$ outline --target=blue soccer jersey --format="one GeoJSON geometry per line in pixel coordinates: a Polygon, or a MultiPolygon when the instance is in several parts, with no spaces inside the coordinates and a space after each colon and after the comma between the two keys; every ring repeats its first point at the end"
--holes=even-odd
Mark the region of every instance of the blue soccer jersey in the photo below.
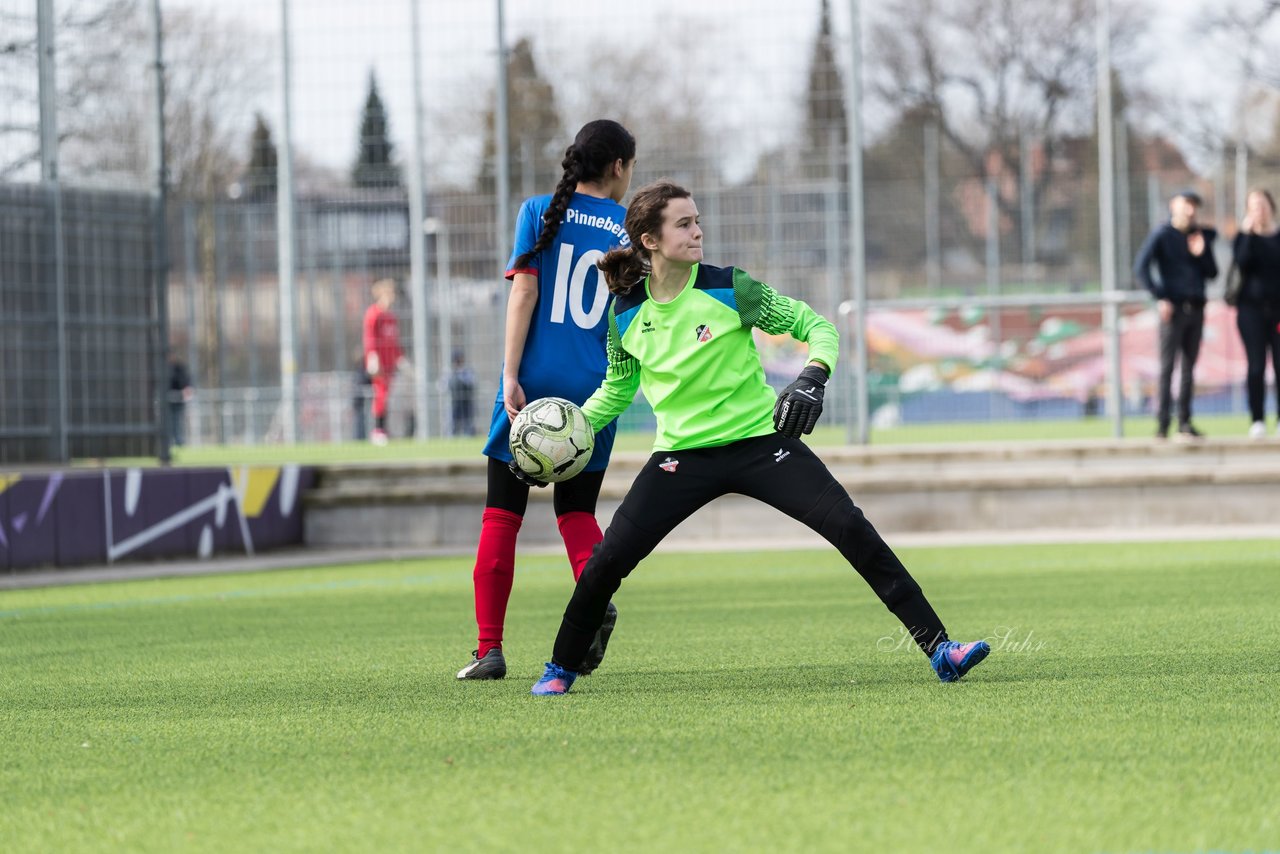
{"type": "MultiPolygon", "coordinates": [[[[537,276],[538,297],[517,375],[528,402],[547,396],[563,397],[581,405],[600,386],[608,364],[605,349],[608,327],[607,310],[611,297],[596,264],[608,249],[630,244],[623,226],[626,209],[610,199],[574,193],[554,241],[519,269],[515,261],[533,246],[543,225],[542,218],[550,203],[550,194],[526,199],[518,215],[513,252],[505,276],[511,280],[518,272],[537,276]]],[[[503,387],[500,379],[485,454],[505,462],[511,461],[508,439],[511,424],[503,405],[503,387]]],[[[595,449],[586,470],[597,471],[607,467],[617,422],[611,422],[597,434],[595,449]]]]}

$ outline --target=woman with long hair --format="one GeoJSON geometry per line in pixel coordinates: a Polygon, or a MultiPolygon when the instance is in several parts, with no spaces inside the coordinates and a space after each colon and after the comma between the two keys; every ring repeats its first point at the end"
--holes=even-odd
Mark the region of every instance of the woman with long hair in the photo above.
{"type": "MultiPolygon", "coordinates": [[[[1280,415],[1280,230],[1276,222],[1276,203],[1271,193],[1264,189],[1254,189],[1247,195],[1246,212],[1233,245],[1234,262],[1240,277],[1239,289],[1235,297],[1237,312],[1237,327],[1243,343],[1247,360],[1246,385],[1251,422],[1248,434],[1250,438],[1261,439],[1266,436],[1265,409],[1265,374],[1269,351],[1276,383],[1278,415],[1280,415]]],[[[1279,422],[1276,436],[1280,436],[1279,422]]]]}

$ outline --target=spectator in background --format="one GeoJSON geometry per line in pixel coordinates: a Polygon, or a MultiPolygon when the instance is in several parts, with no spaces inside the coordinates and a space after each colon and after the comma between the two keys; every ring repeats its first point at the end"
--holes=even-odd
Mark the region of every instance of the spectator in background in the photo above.
{"type": "Polygon", "coordinates": [[[371,379],[373,390],[372,412],[374,419],[374,426],[370,438],[375,445],[385,445],[388,438],[386,428],[387,402],[393,377],[403,354],[399,341],[398,321],[392,307],[396,299],[396,285],[392,279],[380,279],[372,285],[373,304],[366,311],[363,322],[363,345],[365,368],[371,379]]]}
{"type": "Polygon", "coordinates": [[[1246,213],[1234,242],[1233,255],[1240,279],[1234,301],[1237,307],[1237,325],[1247,357],[1247,390],[1251,421],[1248,436],[1259,440],[1266,435],[1265,412],[1265,373],[1268,348],[1277,382],[1277,404],[1280,409],[1280,231],[1276,223],[1276,204],[1271,192],[1255,188],[1247,197],[1246,213]]]}
{"type": "Polygon", "coordinates": [[[171,446],[180,447],[185,444],[185,413],[187,402],[195,395],[189,370],[183,361],[175,355],[171,354],[169,362],[170,367],[168,404],[169,408],[170,436],[171,446]]]}
{"type": "Polygon", "coordinates": [[[362,350],[357,350],[354,355],[353,388],[352,404],[353,410],[353,433],[356,441],[362,441],[368,438],[368,414],[369,402],[372,397],[372,380],[368,373],[363,355],[362,350]]]}
{"type": "Polygon", "coordinates": [[[1182,190],[1170,199],[1170,219],[1152,232],[1141,247],[1134,265],[1134,276],[1157,300],[1161,365],[1157,419],[1157,439],[1167,439],[1171,422],[1171,383],[1175,359],[1181,354],[1181,380],[1178,404],[1178,438],[1185,440],[1200,439],[1202,435],[1191,422],[1195,364],[1200,350],[1204,321],[1207,281],[1216,277],[1218,270],[1213,253],[1216,230],[1198,224],[1197,214],[1203,200],[1193,190],[1182,190]],[[1152,278],[1153,263],[1158,273],[1158,281],[1152,278]]]}
{"type": "Polygon", "coordinates": [[[457,436],[461,435],[474,436],[477,432],[473,420],[474,410],[475,376],[471,368],[466,364],[464,351],[456,349],[452,355],[452,369],[447,383],[451,401],[451,435],[457,436]]]}

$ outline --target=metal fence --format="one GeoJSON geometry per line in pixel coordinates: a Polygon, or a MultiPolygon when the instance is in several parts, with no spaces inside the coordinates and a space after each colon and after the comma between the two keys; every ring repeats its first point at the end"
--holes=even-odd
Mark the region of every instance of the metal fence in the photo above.
{"type": "MultiPolygon", "coordinates": [[[[455,432],[450,389],[460,366],[474,374],[473,407],[483,429],[499,375],[506,288],[501,276],[519,199],[553,188],[564,147],[582,122],[607,114],[634,130],[640,155],[634,186],[663,175],[690,185],[703,216],[708,262],[741,266],[842,323],[849,381],[834,390],[833,420],[855,426],[858,393],[869,396],[871,422],[1085,416],[1106,408],[1106,343],[1121,351],[1125,408],[1138,412],[1152,394],[1143,299],[1129,291],[1128,262],[1174,188],[1193,183],[1209,199],[1206,215],[1228,224],[1248,175],[1269,176],[1266,158],[1247,162],[1240,140],[1208,157],[1143,100],[1121,96],[1143,84],[1131,72],[1144,53],[1126,5],[1115,11],[1114,215],[1117,294],[1102,294],[1093,4],[1033,0],[1013,6],[1019,37],[1005,66],[971,47],[1011,36],[980,30],[991,3],[713,1],[690,11],[672,0],[632,8],[558,0],[461,3],[123,0],[0,1],[5,98],[0,103],[0,227],[4,394],[0,403],[5,459],[123,452],[117,443],[58,444],[52,416],[21,422],[38,404],[85,428],[108,411],[129,411],[127,431],[156,436],[169,408],[136,400],[169,389],[161,360],[122,330],[163,322],[171,352],[189,369],[194,393],[181,414],[191,443],[329,441],[361,437],[360,324],[374,280],[392,277],[411,370],[399,377],[393,434],[430,438],[455,432]],[[98,290],[115,313],[63,317],[65,328],[120,321],[80,356],[49,342],[49,305],[38,323],[8,308],[24,294],[53,292],[50,253],[67,268],[121,282],[98,290]],[[93,243],[59,239],[30,200],[105,185],[134,200],[98,208],[93,243]],[[112,290],[167,265],[167,285],[137,305],[114,304],[112,290]],[[155,67],[164,67],[165,197],[157,184],[155,67]],[[62,352],[63,385],[32,355],[62,352]],[[850,139],[862,138],[861,184],[851,170],[850,139]],[[1119,305],[1126,320],[1104,331],[1104,304],[1119,305]],[[864,318],[851,309],[860,282],[871,299],[864,318]],[[867,376],[851,376],[858,346],[867,348],[867,376]],[[148,238],[147,201],[166,221],[148,238]],[[969,80],[969,97],[946,88],[945,80],[969,80]],[[1012,91],[1003,114],[986,101],[1012,91]],[[75,388],[100,414],[76,408],[75,388]],[[39,47],[53,44],[53,77],[39,47]],[[32,443],[16,451],[18,422],[32,443]]],[[[1211,326],[1204,392],[1239,407],[1240,351],[1225,320],[1211,326]]],[[[784,342],[761,341],[770,377],[781,381],[801,356],[784,342]]]]}
{"type": "Polygon", "coordinates": [[[54,193],[41,186],[0,185],[0,376],[0,463],[110,456],[154,456],[158,453],[157,376],[163,345],[153,271],[154,219],[152,199],[145,195],[73,188],[54,193]]]}

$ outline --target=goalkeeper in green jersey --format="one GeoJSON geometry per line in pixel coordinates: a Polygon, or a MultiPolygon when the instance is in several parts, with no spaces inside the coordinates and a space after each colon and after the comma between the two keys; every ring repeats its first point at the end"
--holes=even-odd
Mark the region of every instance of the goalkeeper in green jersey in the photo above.
{"type": "Polygon", "coordinates": [[[606,378],[582,407],[596,430],[623,413],[641,389],[658,419],[654,453],[639,473],[586,566],[564,614],[551,660],[531,693],[539,695],[565,694],[578,674],[572,668],[582,661],[620,584],[672,529],[714,498],[736,492],[767,503],[818,532],[849,561],[920,646],[942,682],[956,681],[990,652],[987,642],[954,643],[913,577],[817,456],[799,438],[812,430],[822,410],[824,390],[838,353],[838,335],[832,324],[801,301],[789,298],[737,268],[704,266],[699,212],[688,190],[662,180],[636,191],[624,221],[631,246],[610,250],[598,264],[615,298],[609,310],[606,378]],[[809,360],[797,379],[777,395],[767,384],[751,328],[771,334],[786,333],[809,345],[809,360]]]}

